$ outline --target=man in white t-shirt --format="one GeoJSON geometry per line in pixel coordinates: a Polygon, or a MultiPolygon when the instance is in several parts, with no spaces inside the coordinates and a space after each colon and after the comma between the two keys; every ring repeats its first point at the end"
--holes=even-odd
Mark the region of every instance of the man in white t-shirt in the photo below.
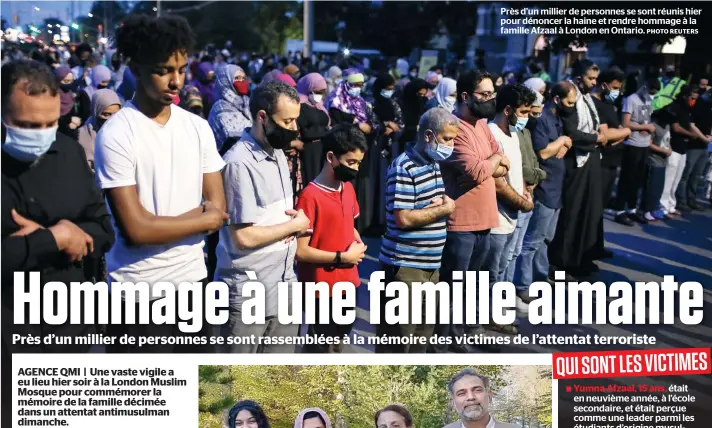
{"type": "MultiPolygon", "coordinates": [[[[484,266],[489,271],[490,286],[502,280],[509,252],[509,246],[515,244],[514,233],[519,212],[528,212],[534,209],[532,196],[525,188],[523,174],[522,159],[519,138],[517,133],[523,131],[527,123],[531,105],[535,100],[535,95],[531,90],[522,85],[506,85],[497,92],[496,107],[496,115],[489,127],[495,139],[500,145],[504,154],[510,161],[510,169],[506,176],[495,179],[495,183],[499,216],[499,226],[491,229],[489,237],[490,243],[484,266]]],[[[516,333],[514,326],[496,326],[498,330],[508,333],[516,333]]]]}
{"type": "MultiPolygon", "coordinates": [[[[221,172],[224,164],[217,151],[212,131],[205,120],[174,105],[173,101],[183,86],[188,53],[194,43],[194,36],[187,22],[181,17],[150,18],[145,16],[128,18],[117,32],[116,43],[119,53],[130,60],[129,66],[137,81],[136,95],[130,102],[103,125],[97,137],[95,159],[97,180],[104,191],[110,207],[117,238],[116,244],[106,256],[109,282],[147,283],[151,291],[149,296],[139,296],[135,302],[160,299],[163,295],[156,283],[167,282],[177,287],[183,282],[204,282],[208,278],[203,253],[204,235],[219,229],[227,218],[221,172]]],[[[175,325],[136,324],[111,325],[113,334],[135,336],[173,336],[181,334],[175,325]]],[[[155,346],[131,347],[118,345],[110,351],[149,352],[158,350],[155,346]]],[[[170,352],[172,347],[161,347],[161,352],[170,352]]],[[[208,331],[209,326],[203,321],[202,331],[208,331]]],[[[191,351],[205,350],[192,347],[191,351]]]]}

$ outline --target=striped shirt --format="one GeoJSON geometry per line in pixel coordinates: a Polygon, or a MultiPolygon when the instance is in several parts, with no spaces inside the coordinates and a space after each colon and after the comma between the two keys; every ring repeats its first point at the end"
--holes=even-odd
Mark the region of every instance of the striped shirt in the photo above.
{"type": "Polygon", "coordinates": [[[425,158],[415,150],[414,145],[409,145],[404,152],[393,161],[387,172],[386,212],[387,228],[382,240],[379,260],[385,264],[422,269],[436,269],[440,267],[442,253],[446,238],[447,217],[440,218],[435,223],[415,229],[402,229],[397,226],[395,220],[395,210],[417,210],[425,208],[430,204],[432,199],[444,196],[445,191],[439,164],[425,158]]]}

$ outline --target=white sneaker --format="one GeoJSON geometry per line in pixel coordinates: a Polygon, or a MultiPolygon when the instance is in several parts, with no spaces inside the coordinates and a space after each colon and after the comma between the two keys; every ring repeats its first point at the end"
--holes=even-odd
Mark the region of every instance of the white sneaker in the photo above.
{"type": "Polygon", "coordinates": [[[658,220],[649,212],[646,212],[644,216],[645,219],[651,222],[658,220]]]}
{"type": "Polygon", "coordinates": [[[521,314],[526,315],[528,314],[528,308],[529,304],[524,302],[521,298],[521,297],[517,296],[515,302],[515,307],[517,311],[521,314]]]}

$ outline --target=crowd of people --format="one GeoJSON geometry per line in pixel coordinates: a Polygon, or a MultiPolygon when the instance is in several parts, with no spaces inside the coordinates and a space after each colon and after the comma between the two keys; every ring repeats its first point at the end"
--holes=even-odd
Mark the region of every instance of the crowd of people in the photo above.
{"type": "MultiPolygon", "coordinates": [[[[452,408],[457,412],[459,420],[444,426],[443,428],[518,428],[519,425],[497,421],[491,414],[491,406],[493,395],[489,380],[471,369],[463,369],[452,378],[448,385],[448,394],[450,398],[452,408]]],[[[270,428],[270,423],[268,415],[259,404],[251,400],[243,400],[236,403],[227,413],[226,426],[230,428],[270,428]]],[[[419,425],[407,408],[399,404],[390,404],[377,411],[374,416],[373,423],[373,428],[412,428],[419,425]]],[[[308,408],[301,411],[296,417],[293,428],[331,428],[335,426],[325,411],[319,408],[308,408]]]]}
{"type": "MultiPolygon", "coordinates": [[[[79,46],[69,61],[11,58],[2,66],[2,210],[3,280],[13,282],[13,272],[42,271],[42,281],[82,281],[169,283],[222,281],[230,286],[230,321],[218,329],[222,336],[297,336],[300,327],[277,322],[277,283],[284,281],[327,283],[326,300],[340,281],[360,286],[359,265],[366,256],[365,236],[381,236],[379,262],[388,282],[452,282],[464,271],[488,271],[490,284],[505,280],[517,285],[517,312],[527,315],[531,282],[554,280],[553,271],[565,271],[567,281],[599,271],[595,261],[613,256],[604,246],[604,209],[613,209],[616,222],[627,225],[672,219],[701,208],[698,199],[712,131],[712,93],[707,76],[696,76],[696,85],[685,83],[670,66],[661,77],[651,73],[637,82],[613,65],[605,70],[586,58],[575,62],[570,77],[554,83],[541,68],[528,76],[494,75],[481,68],[452,74],[435,65],[421,80],[418,69],[397,64],[373,74],[309,59],[251,60],[242,67],[224,60],[230,55],[190,56],[196,40],[184,18],[132,16],[118,29],[108,65],[97,64],[90,46],[79,46]],[[266,324],[248,325],[242,322],[243,287],[256,279],[266,285],[266,324]]],[[[387,337],[478,335],[487,330],[516,335],[519,325],[457,325],[444,321],[437,325],[380,323],[376,334],[387,337]]],[[[167,336],[181,334],[176,326],[125,324],[109,326],[112,334],[167,336]]],[[[472,345],[421,346],[383,343],[376,352],[473,352],[472,345]]],[[[222,352],[294,352],[294,345],[227,344],[222,352]]],[[[340,338],[354,327],[328,320],[309,325],[309,333],[340,338]]],[[[306,346],[307,352],[342,352],[342,345],[306,346]]],[[[61,334],[83,334],[93,326],[66,325],[61,334]]],[[[112,351],[149,351],[122,344],[112,351]]],[[[392,298],[381,298],[382,313],[392,298]]]]}

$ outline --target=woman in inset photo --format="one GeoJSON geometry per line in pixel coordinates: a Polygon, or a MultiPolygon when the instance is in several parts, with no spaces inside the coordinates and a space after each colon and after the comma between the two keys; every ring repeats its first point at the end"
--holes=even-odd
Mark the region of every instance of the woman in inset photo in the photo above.
{"type": "Polygon", "coordinates": [[[294,428],[333,428],[329,417],[322,409],[316,408],[308,408],[303,410],[302,410],[295,420],[294,428]]]}
{"type": "Polygon", "coordinates": [[[228,414],[227,423],[228,428],[270,428],[269,422],[265,414],[260,405],[253,401],[249,400],[243,400],[236,403],[230,410],[228,414]]]}

